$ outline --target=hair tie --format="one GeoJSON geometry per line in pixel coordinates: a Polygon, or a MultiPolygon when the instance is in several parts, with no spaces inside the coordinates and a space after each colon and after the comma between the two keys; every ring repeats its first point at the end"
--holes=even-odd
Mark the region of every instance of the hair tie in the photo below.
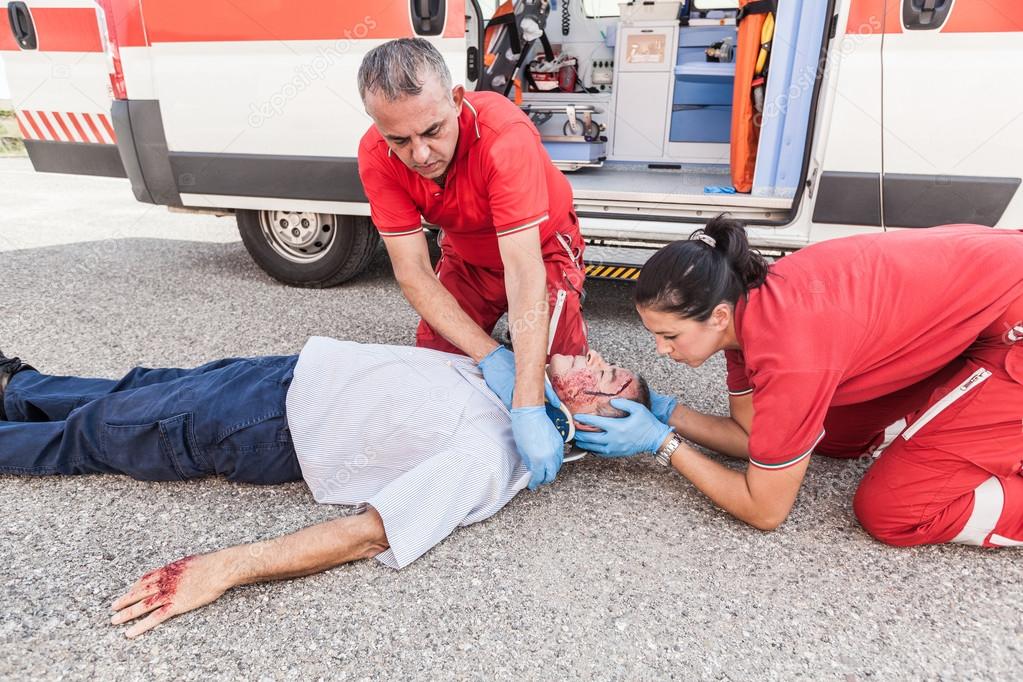
{"type": "Polygon", "coordinates": [[[708,245],[712,248],[716,248],[717,241],[712,237],[704,233],[692,235],[691,239],[702,241],[708,245]]]}

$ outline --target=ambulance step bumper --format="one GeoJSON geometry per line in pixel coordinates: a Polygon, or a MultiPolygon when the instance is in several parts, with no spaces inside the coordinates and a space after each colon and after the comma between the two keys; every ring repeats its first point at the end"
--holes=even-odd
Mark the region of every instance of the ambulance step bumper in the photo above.
{"type": "Polygon", "coordinates": [[[633,281],[637,280],[646,261],[655,253],[657,249],[645,248],[632,248],[591,245],[586,248],[584,257],[587,277],[591,279],[608,280],[633,281]]]}

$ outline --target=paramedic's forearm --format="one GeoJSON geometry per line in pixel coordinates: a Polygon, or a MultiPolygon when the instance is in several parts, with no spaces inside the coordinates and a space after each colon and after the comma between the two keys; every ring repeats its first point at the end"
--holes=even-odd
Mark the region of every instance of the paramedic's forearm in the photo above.
{"type": "Polygon", "coordinates": [[[231,586],[298,577],[321,572],[351,561],[372,557],[387,549],[388,545],[382,522],[376,511],[371,508],[362,514],[336,519],[305,528],[294,533],[265,541],[232,547],[219,552],[231,577],[231,586]]]}
{"type": "Polygon", "coordinates": [[[733,418],[704,414],[679,403],[668,422],[683,437],[708,449],[735,458],[748,459],[749,454],[748,449],[749,435],[733,418]]]}
{"type": "Polygon", "coordinates": [[[735,517],[761,530],[773,530],[783,523],[791,510],[808,465],[809,458],[789,468],[777,471],[766,470],[750,465],[745,472],[732,470],[714,461],[687,445],[682,444],[671,457],[671,465],[718,506],[735,517]]]}
{"type": "Polygon", "coordinates": [[[400,270],[396,266],[395,274],[406,298],[423,319],[437,332],[477,362],[493,350],[499,344],[487,334],[465,313],[451,294],[439,281],[433,271],[428,268],[413,268],[407,267],[400,270]]]}
{"type": "Polygon", "coordinates": [[[546,282],[546,274],[539,246],[539,239],[537,230],[529,230],[523,233],[502,238],[502,255],[505,266],[505,283],[509,305],[509,323],[516,360],[516,379],[513,407],[542,405],[544,398],[544,382],[549,326],[549,317],[546,282]]]}

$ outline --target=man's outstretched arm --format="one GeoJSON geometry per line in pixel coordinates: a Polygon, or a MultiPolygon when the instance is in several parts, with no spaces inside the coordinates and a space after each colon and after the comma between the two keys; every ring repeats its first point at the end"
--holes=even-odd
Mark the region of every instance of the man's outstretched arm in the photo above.
{"type": "Polygon", "coordinates": [[[208,554],[186,557],[144,575],[121,597],[114,602],[112,624],[119,624],[145,616],[125,632],[128,638],[136,637],[172,617],[211,603],[232,587],[260,582],[298,577],[318,573],[351,561],[372,557],[389,548],[382,520],[373,508],[361,514],[321,523],[284,536],[260,542],[232,547],[208,554]]]}

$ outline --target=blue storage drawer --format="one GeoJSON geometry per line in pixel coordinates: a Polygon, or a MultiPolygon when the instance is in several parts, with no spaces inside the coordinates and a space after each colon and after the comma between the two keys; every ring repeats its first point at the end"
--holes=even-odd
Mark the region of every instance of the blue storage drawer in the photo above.
{"type": "Polygon", "coordinates": [[[733,83],[718,84],[694,82],[676,81],[675,85],[673,104],[731,106],[733,99],[733,83]]]}
{"type": "Polygon", "coordinates": [[[732,106],[701,106],[681,105],[677,104],[673,106],[669,136],[670,142],[687,142],[726,143],[730,141],[730,134],[732,110],[732,106]]]}
{"type": "Polygon", "coordinates": [[[731,105],[733,100],[734,71],[735,67],[734,63],[711,63],[704,62],[681,64],[675,68],[676,79],[673,100],[673,104],[712,105],[731,105]]]}

